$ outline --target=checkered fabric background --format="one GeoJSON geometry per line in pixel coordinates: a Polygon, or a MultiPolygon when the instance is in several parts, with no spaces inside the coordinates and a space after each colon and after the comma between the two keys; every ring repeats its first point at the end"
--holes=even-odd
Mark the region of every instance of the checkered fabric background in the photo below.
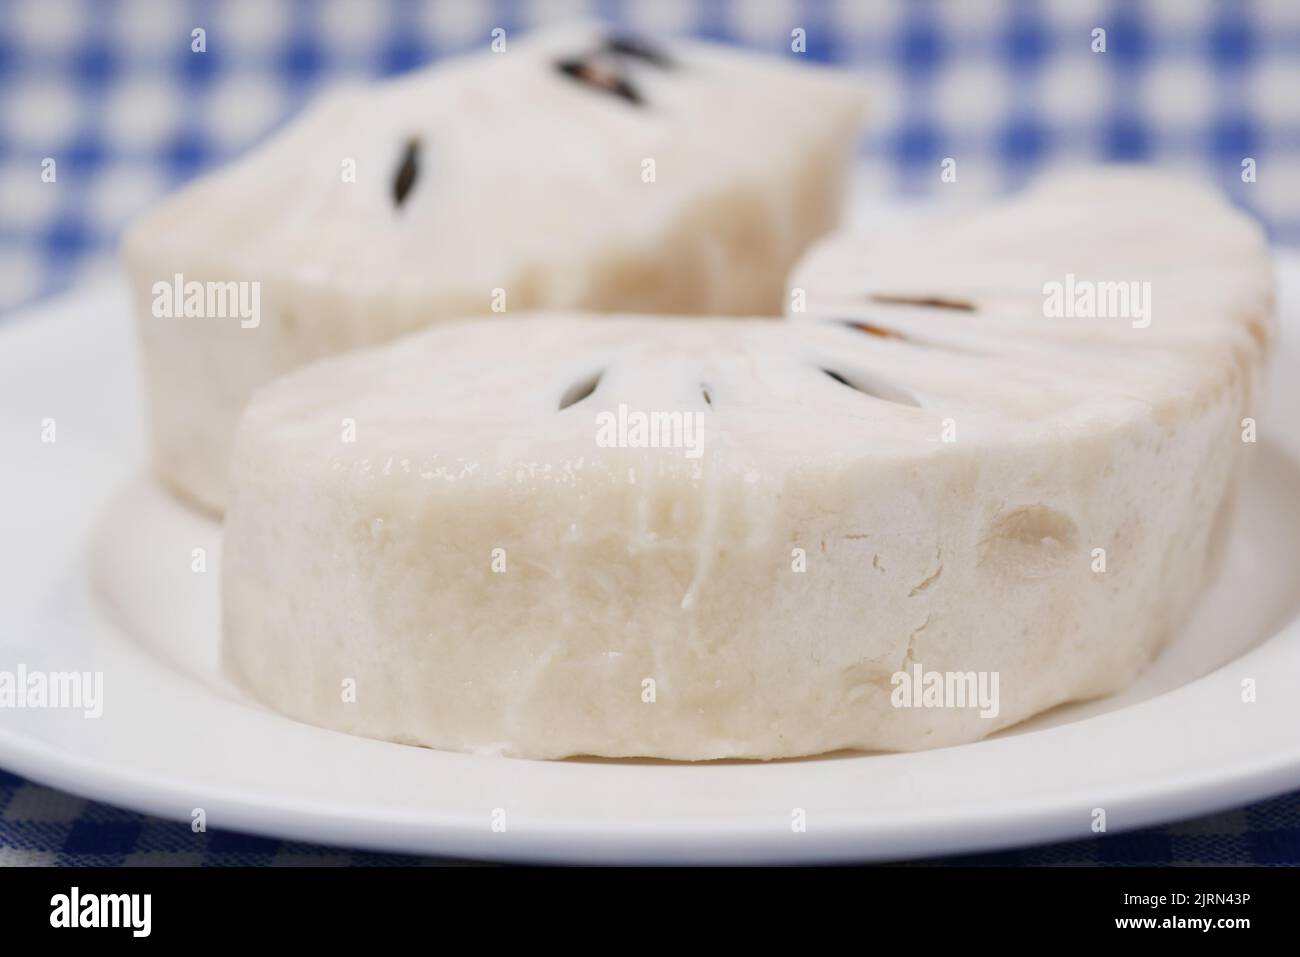
{"type": "MultiPolygon", "coordinates": [[[[455,52],[485,45],[493,26],[512,31],[571,15],[595,16],[646,32],[690,33],[790,56],[789,37],[795,26],[807,31],[807,57],[853,70],[873,96],[874,114],[860,154],[867,188],[885,198],[922,197],[939,187],[938,167],[944,156],[958,159],[960,188],[969,196],[1015,189],[1041,167],[1059,160],[1131,159],[1187,168],[1210,178],[1265,222],[1277,243],[1300,243],[1300,0],[1044,0],[913,0],[330,0],[0,0],[0,312],[49,294],[110,263],[117,235],[134,215],[182,182],[244,150],[299,110],[322,85],[341,79],[394,74],[455,52]],[[191,52],[191,30],[205,29],[207,52],[191,52]],[[1242,183],[1241,163],[1256,160],[1257,182],[1242,183]],[[40,180],[46,157],[57,162],[57,182],[40,180]],[[1091,51],[1095,28],[1106,30],[1106,52],[1091,51]]],[[[411,859],[344,852],[217,833],[193,836],[186,825],[161,822],[49,791],[0,772],[0,863],[390,863],[411,859]]],[[[999,863],[1300,863],[1300,794],[1201,821],[1091,841],[975,859],[999,863]]]]}
{"type": "Polygon", "coordinates": [[[790,32],[797,26],[807,31],[807,57],[855,70],[874,98],[874,116],[861,150],[870,185],[884,197],[921,196],[939,187],[938,166],[944,157],[956,157],[965,196],[1013,189],[1045,164],[1062,159],[1133,159],[1191,168],[1210,177],[1267,223],[1276,241],[1300,244],[1300,0],[913,0],[321,0],[0,0],[0,311],[61,288],[105,261],[125,221],[178,184],[244,150],[302,107],[323,84],[340,79],[393,74],[486,42],[493,26],[513,31],[558,18],[587,14],[646,31],[693,33],[790,56],[790,32]],[[190,35],[197,26],[206,30],[207,52],[191,53],[190,35]],[[45,157],[57,160],[57,184],[40,181],[45,157]],[[1242,184],[1241,161],[1256,159],[1257,182],[1242,184]],[[1092,30],[1106,30],[1106,53],[1092,53],[1092,30]]]}

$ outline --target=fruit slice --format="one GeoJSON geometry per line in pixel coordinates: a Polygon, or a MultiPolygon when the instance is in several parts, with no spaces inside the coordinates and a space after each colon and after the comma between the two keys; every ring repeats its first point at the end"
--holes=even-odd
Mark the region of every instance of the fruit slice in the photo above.
{"type": "MultiPolygon", "coordinates": [[[[1122,688],[1180,625],[1206,580],[1229,518],[1244,416],[1252,415],[1271,303],[1263,240],[1236,215],[1213,203],[1198,223],[1215,255],[1201,255],[1178,218],[1136,221],[1133,250],[1171,249],[1165,272],[1139,257],[1120,276],[1156,282],[1154,320],[1146,327],[1033,317],[1018,272],[963,273],[962,248],[915,240],[880,243],[906,271],[889,295],[960,301],[963,306],[871,307],[871,322],[786,322],[557,315],[445,324],[385,347],[325,361],[271,384],[249,404],[237,439],[223,563],[225,657],[237,680],[268,705],[313,725],[446,749],[546,758],[580,754],[688,759],[789,757],[844,748],[913,749],[969,742],[1054,705],[1122,688]]],[[[1047,239],[1023,229],[1001,252],[1031,264],[1047,239]]],[[[969,225],[971,259],[985,255],[985,234],[969,225]]],[[[1084,212],[1052,228],[1079,229],[1092,221],[1084,212]]],[[[1092,216],[1134,213],[1094,203],[1092,216]]]]}
{"type": "Polygon", "coordinates": [[[1012,200],[972,212],[917,221],[872,234],[839,233],[818,241],[793,271],[788,282],[787,314],[793,318],[857,318],[877,332],[996,352],[1011,341],[1066,352],[1082,349],[1210,349],[1248,334],[1266,349],[1272,321],[1273,280],[1266,240],[1257,225],[1208,188],[1154,169],[1118,166],[1077,169],[1046,178],[1012,200]]]}
{"type": "Polygon", "coordinates": [[[223,506],[230,439],[238,414],[252,389],[311,359],[386,340],[443,319],[541,307],[779,315],[785,275],[804,247],[836,220],[841,174],[855,138],[863,97],[855,85],[827,73],[696,43],[653,44],[584,26],[557,30],[370,88],[335,94],[247,158],[181,192],[134,227],[124,243],[141,325],[157,470],[166,484],[194,502],[218,511],[223,506]]]}

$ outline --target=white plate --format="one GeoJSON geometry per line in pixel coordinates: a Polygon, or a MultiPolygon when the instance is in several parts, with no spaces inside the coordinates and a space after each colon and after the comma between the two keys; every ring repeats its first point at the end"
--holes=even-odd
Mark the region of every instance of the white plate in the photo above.
{"type": "Polygon", "coordinates": [[[218,528],[163,497],[145,477],[137,366],[124,291],[115,284],[76,294],[0,324],[0,596],[0,669],[102,671],[105,709],[97,720],[58,710],[0,709],[0,766],[74,793],[184,821],[202,807],[209,827],[384,850],[537,861],[815,861],[899,858],[1088,837],[1099,807],[1111,832],[1202,813],[1300,787],[1300,572],[1295,561],[1300,517],[1300,427],[1281,410],[1300,410],[1300,259],[1284,261],[1283,329],[1269,414],[1260,417],[1261,448],[1223,571],[1192,625],[1136,684],[1122,695],[1056,711],[980,744],[914,754],[848,755],[774,763],[534,762],[443,753],[350,737],[292,722],[242,698],[216,672],[218,528]],[[191,571],[193,548],[207,549],[207,573],[191,571]],[[1243,679],[1257,684],[1257,702],[1242,702],[1243,679]],[[56,442],[40,440],[45,419],[55,419],[56,442]],[[795,808],[806,813],[806,832],[791,828],[795,808]],[[90,567],[111,611],[92,595],[90,567]]]}

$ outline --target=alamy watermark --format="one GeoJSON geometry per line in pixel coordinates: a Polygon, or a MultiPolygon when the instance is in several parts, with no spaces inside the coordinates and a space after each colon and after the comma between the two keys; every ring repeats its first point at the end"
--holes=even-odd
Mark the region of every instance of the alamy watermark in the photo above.
{"type": "Polygon", "coordinates": [[[54,895],[50,900],[51,911],[49,921],[51,928],[112,928],[129,929],[135,938],[151,936],[152,895],[148,893],[84,893],[74,884],[67,893],[54,895]]]}
{"type": "Polygon", "coordinates": [[[186,281],[181,273],[175,273],[171,281],[163,280],[154,283],[152,287],[152,316],[160,318],[238,319],[242,329],[254,329],[260,325],[260,281],[186,281]]]}
{"type": "Polygon", "coordinates": [[[958,709],[978,708],[981,718],[995,718],[1000,712],[999,693],[1000,672],[984,672],[925,671],[921,665],[914,663],[909,671],[896,671],[891,678],[891,705],[896,708],[958,709]]]}
{"type": "Polygon", "coordinates": [[[607,410],[596,414],[596,445],[602,448],[650,448],[683,449],[685,458],[696,459],[702,455],[704,438],[703,415],[700,411],[648,411],[630,410],[626,404],[620,402],[616,412],[607,410]]]}
{"type": "Polygon", "coordinates": [[[26,665],[19,663],[14,671],[0,670],[0,709],[53,709],[82,710],[85,718],[100,718],[103,711],[103,672],[50,672],[28,669],[26,665]]]}
{"type": "Polygon", "coordinates": [[[1129,319],[1133,328],[1146,329],[1151,323],[1151,283],[1147,281],[1110,281],[1102,282],[1077,279],[1073,273],[1067,273],[1063,281],[1050,281],[1043,284],[1043,315],[1048,318],[1112,318],[1129,319]]]}

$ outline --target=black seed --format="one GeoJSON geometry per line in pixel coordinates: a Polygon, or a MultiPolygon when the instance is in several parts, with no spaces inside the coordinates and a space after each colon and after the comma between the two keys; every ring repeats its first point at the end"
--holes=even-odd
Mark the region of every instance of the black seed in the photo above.
{"type": "Polygon", "coordinates": [[[862,332],[882,338],[905,340],[908,338],[893,330],[864,321],[860,320],[844,320],[844,323],[850,327],[862,332]]]}
{"type": "Polygon", "coordinates": [[[612,53],[644,61],[662,69],[672,69],[677,66],[676,62],[661,50],[637,38],[629,36],[613,36],[606,39],[604,49],[612,53]]]}
{"type": "Polygon", "coordinates": [[[916,398],[904,390],[888,382],[881,380],[871,381],[858,374],[852,380],[839,373],[823,367],[821,371],[830,378],[839,383],[867,396],[891,403],[916,407],[920,405],[916,398]]]}
{"type": "Polygon", "coordinates": [[[884,295],[874,295],[869,298],[874,302],[887,305],[911,305],[971,312],[977,311],[975,304],[966,301],[947,299],[936,297],[915,297],[884,295]]]}
{"type": "Polygon", "coordinates": [[[707,385],[703,384],[701,386],[701,393],[706,404],[711,408],[713,403],[709,389],[707,385]]]}
{"type": "Polygon", "coordinates": [[[613,94],[635,105],[640,105],[644,102],[636,88],[625,78],[608,65],[594,61],[575,58],[561,61],[556,64],[557,69],[563,74],[590,87],[613,94]]]}
{"type": "Polygon", "coordinates": [[[836,318],[834,321],[843,327],[859,333],[865,333],[874,337],[893,341],[911,346],[944,351],[951,353],[972,356],[993,354],[989,352],[974,349],[968,346],[955,344],[931,337],[919,338],[910,332],[904,333],[885,325],[880,325],[859,317],[852,318],[836,318]]]}
{"type": "Polygon", "coordinates": [[[560,399],[558,409],[562,411],[580,402],[590,396],[596,389],[603,374],[602,372],[598,372],[593,375],[573,383],[560,399]]]}
{"type": "Polygon", "coordinates": [[[400,207],[413,187],[419,171],[419,163],[420,143],[418,139],[412,138],[406,144],[404,154],[393,181],[392,190],[395,206],[400,207]]]}

